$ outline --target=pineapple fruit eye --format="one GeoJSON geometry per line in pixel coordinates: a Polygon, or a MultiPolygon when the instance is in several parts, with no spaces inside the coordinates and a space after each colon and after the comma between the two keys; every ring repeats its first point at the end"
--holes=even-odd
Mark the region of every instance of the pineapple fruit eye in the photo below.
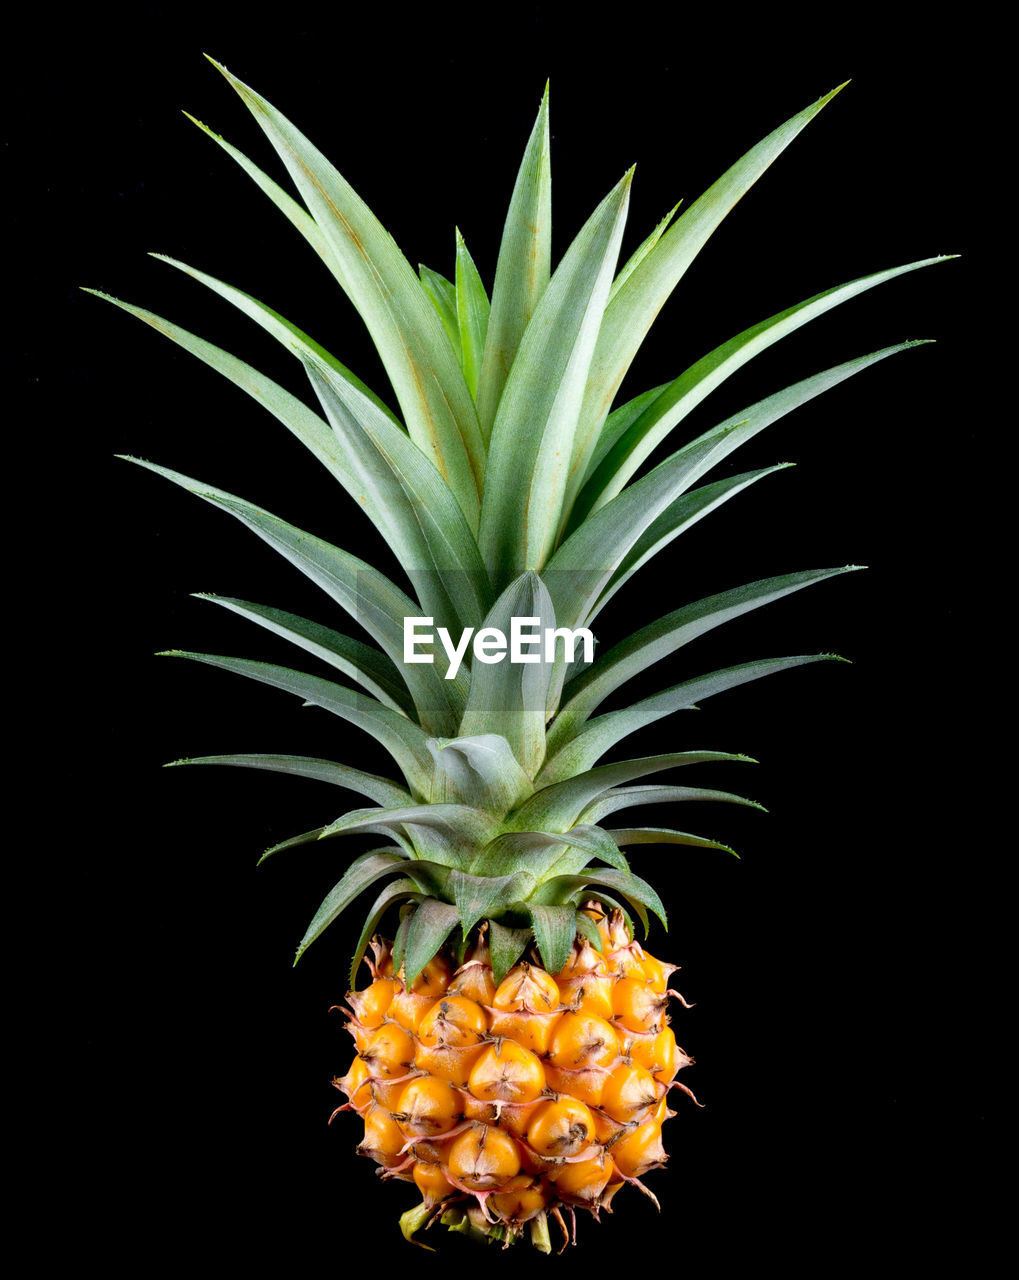
{"type": "Polygon", "coordinates": [[[545,1088],[545,1070],[537,1056],[512,1040],[502,1038],[486,1048],[473,1067],[469,1082],[470,1093],[479,1100],[515,1104],[534,1102],[545,1088]]]}
{"type": "Polygon", "coordinates": [[[620,1024],[629,1031],[640,1032],[658,1031],[668,1000],[657,994],[644,977],[624,977],[614,985],[612,996],[613,1011],[620,1024]]]}
{"type": "Polygon", "coordinates": [[[646,621],[568,678],[541,653],[520,662],[486,662],[485,637],[538,626],[568,645],[658,552],[701,518],[784,465],[699,480],[767,426],[855,374],[920,342],[898,343],[806,377],[645,463],[715,385],[780,338],[870,288],[943,259],[911,261],[810,297],[742,331],[653,391],[615,400],[652,320],[719,222],[838,89],[773,131],[673,222],[676,209],[622,257],[632,169],[603,198],[553,271],[547,90],[519,167],[490,292],[458,230],[451,278],[409,262],[361,197],[290,122],[251,88],[219,66],[264,131],[304,202],[299,205],[234,146],[207,130],[310,242],[366,324],[391,384],[380,395],[265,302],[179,262],[168,260],[254,320],[301,362],[317,408],[173,322],[108,298],[202,360],[276,416],[315,456],[380,532],[397,564],[399,581],[241,498],[147,461],[139,464],[228,513],[282,554],[347,614],[356,637],[262,603],[205,597],[333,666],[336,680],[246,658],[172,652],[292,693],[373,739],[392,762],[388,777],[316,756],[232,755],[176,761],[293,773],[360,794],[365,806],[274,847],[270,854],[329,835],[380,835],[379,845],[354,857],[307,927],[297,958],[367,889],[370,907],[348,982],[366,961],[372,982],[347,994],[346,1019],[358,1056],[336,1085],[365,1130],[358,1150],[378,1163],[385,1178],[414,1182],[423,1200],[399,1220],[406,1239],[434,1221],[508,1244],[522,1236],[549,1253],[549,1226],[586,1208],[596,1219],[623,1186],[635,1186],[667,1160],[661,1134],[672,1089],[694,1097],[676,1075],[691,1064],[669,1025],[672,965],[642,950],[631,920],[667,922],[665,905],[643,873],[647,844],[728,848],[682,829],[599,823],[627,806],[701,800],[753,805],[739,794],[660,783],[660,774],[688,765],[748,763],[746,757],[704,749],[620,760],[613,749],[649,723],[747,682],[836,655],[769,658],[690,678],[654,696],[620,706],[619,690],[692,639],[733,618],[857,566],[801,571],[744,585],[646,621]],[[416,660],[400,642],[414,622],[434,624],[451,661],[416,660]],[[400,919],[392,942],[373,935],[386,915],[400,919]]]}
{"type": "Polygon", "coordinates": [[[445,1045],[459,1047],[479,1044],[487,1032],[487,1019],[484,1009],[474,1002],[463,997],[443,997],[436,1002],[422,1020],[418,1029],[418,1039],[427,1046],[445,1045]]]}
{"type": "Polygon", "coordinates": [[[457,1092],[449,1082],[429,1076],[425,1076],[408,1084],[397,1100],[397,1110],[391,1113],[403,1132],[409,1136],[426,1137],[444,1133],[451,1129],[461,1116],[461,1104],[457,1092]]]}
{"type": "Polygon", "coordinates": [[[579,1155],[590,1147],[594,1134],[594,1120],[589,1110],[584,1104],[573,1099],[560,1097],[545,1103],[533,1117],[527,1131],[527,1141],[532,1150],[540,1156],[551,1158],[562,1158],[579,1155]]]}
{"type": "Polygon", "coordinates": [[[603,1018],[567,1012],[558,1023],[551,1040],[549,1054],[550,1059],[556,1066],[564,1069],[605,1068],[611,1065],[619,1055],[619,1038],[613,1026],[603,1018]]]}
{"type": "Polygon", "coordinates": [[[507,975],[496,991],[492,1001],[493,1007],[501,1012],[550,1013],[559,1006],[559,990],[554,979],[547,973],[523,962],[507,975]]]}
{"type": "Polygon", "coordinates": [[[448,1166],[451,1177],[455,1182],[477,1191],[491,1191],[502,1187],[520,1171],[520,1153],[515,1140],[501,1129],[483,1124],[474,1124],[454,1141],[449,1151],[448,1166]]]}

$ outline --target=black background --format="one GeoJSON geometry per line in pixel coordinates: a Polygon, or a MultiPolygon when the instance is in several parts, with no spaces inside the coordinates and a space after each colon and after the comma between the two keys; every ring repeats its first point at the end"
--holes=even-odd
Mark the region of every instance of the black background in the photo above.
{"type": "MultiPolygon", "coordinates": [[[[647,678],[648,691],[693,673],[761,656],[835,649],[855,662],[787,672],[648,729],[641,751],[702,747],[748,752],[762,764],[700,777],[759,798],[771,815],[706,809],[686,824],[736,845],[745,857],[652,849],[635,855],[671,908],[671,932],[650,946],[683,965],[682,988],[697,1008],[676,1018],[680,1040],[699,1060],[685,1077],[708,1106],[671,1123],[670,1169],[651,1178],[666,1216],[631,1192],[563,1265],[776,1265],[806,1275],[849,1257],[912,1265],[962,1246],[977,1254],[993,1209],[976,1188],[989,1144],[988,894],[985,834],[972,821],[965,668],[977,655],[968,617],[983,557],[973,456],[985,422],[975,388],[983,359],[977,293],[986,251],[980,233],[986,34],[920,34],[890,11],[837,10],[808,23],[618,11],[610,18],[539,4],[488,17],[448,7],[253,19],[240,11],[144,5],[51,32],[29,25],[21,42],[13,155],[27,166],[16,209],[15,267],[30,286],[20,345],[26,357],[27,484],[45,501],[32,609],[54,617],[31,631],[47,676],[34,721],[47,781],[33,808],[42,829],[66,803],[59,836],[42,849],[31,947],[59,960],[45,988],[57,1031],[52,1132],[39,1178],[57,1180],[66,1220],[114,1267],[156,1256],[301,1270],[365,1244],[379,1265],[431,1265],[394,1236],[394,1216],[415,1199],[407,1185],[378,1186],[370,1164],[353,1156],[356,1122],[323,1123],[337,1099],[327,1080],[350,1056],[334,1014],[357,921],[341,923],[292,971],[293,946],[345,859],[338,846],[304,849],[254,872],[262,847],[335,816],[336,803],[318,784],[242,772],[159,769],[177,756],[246,750],[321,754],[385,772],[373,743],[276,693],[215,671],[150,656],[168,646],[291,661],[285,645],[188,596],[206,589],[331,618],[317,592],[231,520],[111,456],[128,451],[196,475],[384,564],[388,554],[342,493],[286,433],[203,365],[75,286],[91,285],[151,308],[241,355],[300,393],[301,379],[285,352],[199,286],[143,254],[163,250],[250,291],[309,331],[379,390],[385,378],[355,312],[298,237],[223,154],[179,113],[186,107],[277,174],[257,125],[201,53],[205,49],[267,96],[324,148],[416,262],[452,273],[454,220],[490,281],[506,202],[546,76],[552,80],[554,254],[558,257],[599,197],[637,160],[625,255],[679,197],[688,203],[759,138],[842,79],[854,79],[727,218],[667,305],[626,385],[633,393],[669,377],[732,333],[818,290],[893,264],[945,252],[964,257],[897,280],[817,321],[736,375],[680,429],[689,435],[799,377],[907,337],[939,339],[870,370],[753,440],[732,469],[796,461],[684,536],[600,621],[604,641],[684,601],[769,574],[855,561],[869,571],[821,585],[712,634],[647,678]]],[[[463,1240],[441,1242],[446,1264],[479,1265],[463,1240]]]]}

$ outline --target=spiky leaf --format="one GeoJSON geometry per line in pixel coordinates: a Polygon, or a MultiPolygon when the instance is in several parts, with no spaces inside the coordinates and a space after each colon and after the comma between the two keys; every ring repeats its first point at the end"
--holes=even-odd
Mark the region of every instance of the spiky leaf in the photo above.
{"type": "Polygon", "coordinates": [[[575,908],[570,905],[552,906],[527,903],[536,943],[545,968],[550,973],[557,974],[564,968],[571,952],[576,933],[575,908]]]}
{"type": "Polygon", "coordinates": [[[222,765],[272,771],[318,780],[362,794],[382,805],[393,806],[410,803],[413,799],[408,792],[389,780],[333,761],[304,757],[264,754],[236,754],[189,758],[171,762],[171,766],[194,765],[222,765]]]}
{"type": "Polygon", "coordinates": [[[577,522],[613,498],[624,486],[665,437],[716,387],[759,353],[811,321],[865,291],[904,274],[946,260],[939,257],[914,262],[870,275],[820,293],[751,327],[710,352],[666,387],[626,431],[601,435],[591,461],[590,477],[584,480],[584,496],[573,515],[577,522]]]}
{"type": "Polygon", "coordinates": [[[525,871],[505,876],[476,876],[454,869],[450,874],[447,883],[447,890],[452,896],[458,911],[461,930],[465,937],[480,919],[490,914],[498,914],[518,898],[526,898],[534,886],[534,877],[525,871]]]}
{"type": "Polygon", "coordinates": [[[575,627],[582,624],[628,554],[652,523],[706,473],[770,425],[821,394],[881,360],[918,344],[905,342],[836,366],[787,388],[735,414],[680,449],[593,514],[561,545],[549,563],[549,586],[559,626],[575,627]]]}
{"type": "Polygon", "coordinates": [[[416,605],[381,573],[360,559],[295,527],[243,499],[166,468],[135,458],[125,458],[172,481],[204,500],[234,516],[304,573],[372,635],[394,663],[399,663],[422,723],[436,732],[449,731],[457,700],[452,681],[444,681],[437,666],[403,664],[403,618],[416,613],[416,605]]]}
{"type": "Polygon", "coordinates": [[[617,762],[586,771],[539,791],[513,815],[513,825],[522,829],[565,829],[575,823],[587,805],[612,788],[641,777],[669,769],[700,763],[729,762],[752,762],[749,757],[720,752],[701,751],[669,754],[617,762]]]}
{"type": "Polygon", "coordinates": [[[236,673],[301,697],[307,705],[319,706],[363,729],[383,745],[397,763],[411,787],[419,794],[427,794],[431,770],[431,759],[426,747],[427,736],[417,725],[367,696],[311,675],[278,666],[242,659],[181,651],[169,651],[164,656],[183,657],[236,673]]]}
{"type": "Polygon", "coordinates": [[[794,467],[794,463],[780,463],[773,466],[729,477],[683,494],[664,509],[659,517],[650,524],[624,555],[588,613],[588,625],[614,596],[651,558],[703,518],[764,477],[794,467]]]}
{"type": "MultiPolygon", "coordinates": [[[[510,662],[507,653],[499,662],[487,662],[479,658],[472,666],[470,692],[460,728],[460,736],[482,735],[497,725],[527,777],[533,778],[545,756],[545,703],[551,670],[539,642],[537,650],[532,646],[527,649],[522,662],[510,662]]],[[[510,639],[514,619],[535,619],[539,637],[556,623],[548,592],[541,578],[535,572],[525,572],[504,590],[485,619],[481,632],[493,627],[510,639]]]]}
{"type": "Polygon", "coordinates": [[[499,404],[522,337],[550,280],[551,194],[549,136],[548,91],[547,85],[529,138],[513,190],[498,256],[477,399],[480,427],[484,440],[489,441],[499,404]]]}
{"type": "Polygon", "coordinates": [[[477,520],[485,453],[473,403],[453,351],[439,321],[408,262],[372,212],[316,147],[266,100],[219,64],[214,63],[245,102],[283,161],[341,267],[336,277],[365,321],[395,389],[411,436],[443,474],[472,525],[477,520]]]}
{"type": "Polygon", "coordinates": [[[423,288],[436,310],[452,346],[458,357],[462,362],[459,325],[457,313],[455,285],[439,273],[419,263],[419,277],[423,288]]]}
{"type": "Polygon", "coordinates": [[[500,734],[489,733],[469,737],[463,736],[452,739],[430,739],[428,745],[435,763],[432,791],[432,802],[464,804],[501,815],[520,804],[533,790],[532,784],[514,755],[508,741],[500,734]]]}
{"type": "Polygon", "coordinates": [[[684,212],[626,280],[606,310],[593,363],[593,375],[587,387],[581,416],[582,426],[575,439],[571,468],[576,482],[583,477],[603,423],[632,360],[659,311],[707,240],[732,208],[814,116],[845,86],[840,86],[772,132],[728,170],[699,199],[684,212]]]}
{"type": "Polygon", "coordinates": [[[628,202],[631,174],[627,174],[601,203],[572,244],[545,291],[523,335],[494,420],[478,541],[497,590],[528,569],[541,569],[554,546],[565,491],[570,453],[598,329],[611,283],[628,202]]]}
{"type": "Polygon", "coordinates": [[[490,311],[489,300],[480,276],[458,228],[456,234],[456,275],[455,296],[462,365],[465,379],[472,396],[476,399],[490,311]]]}
{"type": "Polygon", "coordinates": [[[577,737],[564,743],[550,758],[539,776],[539,783],[549,785],[590,767],[611,747],[633,732],[660,718],[682,709],[691,709],[701,700],[737,686],[792,667],[822,661],[845,661],[832,654],[814,654],[752,662],[721,670],[682,683],[621,710],[605,714],[590,721],[577,737]]]}
{"type": "Polygon", "coordinates": [[[649,906],[667,930],[667,918],[664,906],[656,890],[646,881],[635,875],[608,868],[590,868],[578,874],[558,877],[547,882],[546,886],[549,891],[560,895],[560,900],[573,895],[587,886],[606,887],[613,890],[631,904],[641,917],[647,933],[648,925],[644,908],[649,906]]]}
{"type": "Polygon", "coordinates": [[[617,689],[703,634],[748,612],[832,577],[857,570],[859,566],[805,571],[757,581],[692,603],[636,631],[605,653],[571,685],[569,700],[560,713],[554,732],[550,737],[550,749],[574,736],[597,707],[617,689]]]}
{"type": "Polygon", "coordinates": [[[324,661],[360,685],[386,705],[404,714],[413,714],[413,703],[398,667],[387,655],[363,643],[316,622],[285,611],[254,603],[205,593],[196,593],[195,598],[210,601],[271,631],[324,661]]]}
{"type": "Polygon", "coordinates": [[[405,856],[402,851],[385,849],[369,852],[360,856],[350,865],[342,878],[327,895],[312,920],[298,948],[294,962],[295,966],[309,945],[322,934],[354,900],[362,892],[379,879],[405,866],[405,856]]]}
{"type": "Polygon", "coordinates": [[[488,919],[490,951],[494,982],[498,985],[521,956],[531,940],[533,932],[528,928],[514,928],[506,926],[493,919],[488,919]]]}
{"type": "Polygon", "coordinates": [[[628,829],[613,829],[608,832],[617,845],[624,847],[647,844],[680,845],[721,850],[739,856],[732,849],[722,843],[688,833],[662,828],[630,828],[628,829]]]}
{"type": "Polygon", "coordinates": [[[641,786],[609,790],[599,799],[584,810],[581,819],[584,824],[597,823],[610,814],[626,808],[665,803],[700,802],[730,803],[766,811],[763,805],[736,794],[712,789],[683,787],[641,786]]]}
{"type": "Polygon", "coordinates": [[[370,469],[387,486],[385,505],[392,526],[399,530],[399,541],[394,548],[413,582],[417,596],[442,626],[455,619],[463,627],[481,615],[492,600],[488,576],[473,534],[455,498],[442,476],[401,429],[395,426],[375,404],[319,360],[305,357],[304,364],[327,418],[349,453],[363,452],[366,472],[370,469]]]}
{"type": "Polygon", "coordinates": [[[405,982],[410,988],[423,969],[438,952],[459,920],[459,914],[455,906],[426,897],[418,906],[414,912],[407,929],[404,958],[405,982]]]}
{"type": "Polygon", "coordinates": [[[355,985],[357,971],[364,956],[369,941],[387,910],[398,902],[417,899],[420,895],[417,885],[411,879],[403,878],[384,887],[376,899],[365,919],[352,960],[349,976],[351,988],[355,985]]]}
{"type": "Polygon", "coordinates": [[[303,353],[320,360],[332,368],[336,375],[369,399],[393,422],[397,422],[396,417],[380,397],[330,352],[291,322],[251,295],[181,261],[163,254],[154,253],[149,256],[176,268],[207,287],[240,310],[279,342],[293,355],[299,356],[303,353]]]}

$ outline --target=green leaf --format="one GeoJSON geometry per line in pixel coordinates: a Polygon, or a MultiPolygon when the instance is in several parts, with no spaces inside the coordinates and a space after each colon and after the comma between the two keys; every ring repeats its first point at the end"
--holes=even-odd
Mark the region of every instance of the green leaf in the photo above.
{"type": "Polygon", "coordinates": [[[427,897],[419,904],[412,917],[407,931],[404,961],[406,987],[411,987],[425,966],[438,952],[459,919],[456,907],[427,897]]]}
{"type": "Polygon", "coordinates": [[[257,865],[259,866],[269,858],[279,852],[317,841],[321,836],[324,828],[319,827],[286,839],[266,849],[259,858],[257,865]]]}
{"type": "Polygon", "coordinates": [[[271,413],[302,443],[365,510],[376,526],[384,518],[371,504],[370,496],[360,490],[358,478],[328,424],[301,401],[272,380],[232,355],[156,314],[92,289],[84,291],[116,306],[139,319],[183,348],[235,384],[271,413]]]}
{"type": "Polygon", "coordinates": [[[411,721],[365,695],[311,675],[277,666],[244,659],[170,650],[165,656],[183,657],[236,673],[301,697],[307,705],[319,706],[364,730],[379,742],[396,761],[413,791],[427,796],[431,772],[431,759],[426,746],[427,735],[411,721]]]}
{"type": "Polygon", "coordinates": [[[680,200],[665,216],[656,226],[651,233],[638,247],[617,274],[613,282],[609,297],[610,302],[635,269],[647,256],[658,242],[671,223],[682,202],[680,200]]]}
{"type": "Polygon", "coordinates": [[[630,706],[598,717],[588,723],[576,737],[566,742],[553,754],[550,747],[550,758],[537,780],[540,785],[551,785],[590,767],[609,749],[628,735],[665,716],[682,709],[692,709],[698,701],[724,691],[786,669],[820,661],[845,661],[832,654],[815,654],[750,662],[691,679],[630,706]]]}
{"type": "Polygon", "coordinates": [[[406,825],[434,828],[448,833],[463,843],[484,843],[492,837],[493,819],[489,815],[461,804],[430,804],[404,805],[392,808],[360,809],[345,814],[323,830],[323,837],[371,831],[393,834],[394,829],[406,825]]]}
{"type": "Polygon", "coordinates": [[[532,779],[545,757],[545,702],[552,666],[544,660],[543,643],[545,629],[556,626],[547,589],[537,573],[527,571],[504,590],[485,619],[482,631],[494,627],[510,639],[514,619],[538,619],[536,626],[540,637],[537,654],[532,646],[525,651],[527,657],[538,661],[511,662],[505,652],[501,661],[492,663],[477,659],[473,663],[469,695],[460,728],[460,736],[484,735],[496,724],[527,777],[532,779]]]}
{"type": "Polygon", "coordinates": [[[582,812],[582,821],[587,824],[601,822],[603,818],[610,814],[626,808],[646,805],[693,801],[731,803],[766,811],[763,805],[736,794],[711,789],[678,787],[639,786],[635,787],[612,789],[582,812]]]}
{"type": "Polygon", "coordinates": [[[308,212],[236,147],[193,116],[184,111],[188,119],[226,151],[297,229],[337,277],[343,270],[324,236],[308,212]]]}
{"type": "MultiPolygon", "coordinates": [[[[578,872],[596,858],[626,874],[630,873],[628,861],[614,842],[600,826],[587,824],[578,824],[570,829],[565,837],[556,837],[554,832],[543,833],[552,838],[565,839],[567,847],[563,853],[556,856],[553,861],[547,862],[541,872],[542,877],[578,872]]],[[[540,887],[529,896],[531,901],[545,901],[540,887]]]]}
{"type": "Polygon", "coordinates": [[[222,765],[278,772],[321,781],[365,795],[380,804],[393,807],[411,803],[412,798],[408,792],[389,780],[336,762],[308,757],[262,754],[238,754],[197,757],[170,762],[170,767],[185,765],[222,765]]]}
{"type": "Polygon", "coordinates": [[[594,921],[582,911],[577,911],[575,919],[576,932],[585,936],[599,953],[604,954],[604,946],[602,938],[594,921]]]}
{"type": "Polygon", "coordinates": [[[456,301],[456,289],[454,284],[440,274],[419,263],[418,272],[422,287],[434,306],[458,359],[462,362],[462,355],[460,345],[460,333],[456,301]]]}
{"type": "Polygon", "coordinates": [[[637,420],[618,434],[603,433],[592,456],[589,479],[584,482],[584,495],[575,512],[577,522],[615,496],[668,434],[724,380],[771,345],[842,303],[888,280],[947,259],[931,257],[867,276],[816,295],[749,328],[707,354],[667,386],[637,420]]]}
{"type": "Polygon", "coordinates": [[[428,745],[435,762],[431,801],[459,803],[500,815],[507,813],[531,793],[532,785],[518,762],[505,738],[498,734],[481,734],[451,739],[430,739],[428,745]]]}
{"type": "Polygon", "coordinates": [[[294,962],[295,966],[304,952],[361,892],[381,878],[403,868],[405,861],[402,853],[385,850],[377,850],[361,855],[350,865],[344,875],[327,895],[312,920],[298,948],[294,962]]]}
{"type": "Polygon", "coordinates": [[[775,421],[873,364],[913,345],[906,342],[839,365],[795,384],[743,410],[688,443],[593,514],[560,547],[549,564],[546,576],[560,627],[580,625],[637,542],[654,521],[708,471],[775,421]]]}
{"type": "Polygon", "coordinates": [[[549,873],[550,868],[563,860],[562,849],[577,850],[580,855],[575,869],[579,870],[595,857],[608,861],[622,870],[627,870],[626,862],[618,857],[618,849],[612,847],[603,830],[593,826],[579,826],[565,832],[547,831],[525,831],[503,832],[477,853],[470,866],[470,873],[482,876],[505,876],[527,869],[540,883],[549,873]]]}
{"type": "Polygon", "coordinates": [[[572,244],[549,283],[523,335],[493,425],[478,541],[497,590],[528,569],[541,569],[554,546],[565,494],[569,459],[591,360],[617,257],[633,171],[628,173],[600,204],[572,244]]]}
{"type": "Polygon", "coordinates": [[[684,494],[668,505],[657,519],[652,522],[627,552],[588,614],[588,625],[622,586],[655,555],[698,521],[765,476],[794,467],[794,463],[780,463],[766,468],[729,477],[684,494]]]}
{"type": "Polygon", "coordinates": [[[567,829],[577,822],[580,815],[588,805],[610,789],[643,776],[690,764],[732,761],[756,763],[746,756],[710,751],[692,751],[633,759],[597,767],[540,790],[513,815],[513,825],[525,829],[567,829]]]}
{"type": "Polygon", "coordinates": [[[540,905],[528,903],[536,943],[545,968],[550,974],[558,974],[565,966],[571,953],[576,932],[575,908],[571,905],[540,905]]]}
{"type": "Polygon", "coordinates": [[[452,682],[444,681],[436,665],[403,664],[403,618],[417,614],[417,605],[369,564],[291,525],[240,498],[163,467],[135,458],[124,458],[168,479],[235,517],[309,577],[365,629],[400,668],[423,724],[433,732],[450,732],[452,682]]]}
{"type": "MultiPolygon", "coordinates": [[[[407,1242],[415,1244],[431,1252],[435,1252],[431,1246],[425,1245],[420,1241],[414,1239],[415,1233],[433,1216],[434,1206],[425,1200],[402,1213],[399,1219],[399,1225],[401,1233],[407,1242]]],[[[464,1221],[469,1221],[465,1216],[464,1221]]]]}
{"type": "Polygon", "coordinates": [[[492,598],[487,574],[477,543],[465,517],[447,484],[415,444],[363,395],[340,380],[322,362],[305,360],[306,371],[331,425],[349,453],[371,451],[366,461],[391,493],[386,504],[398,533],[392,543],[414,586],[417,596],[439,625],[458,629],[471,624],[487,610],[492,598]]]}
{"type": "Polygon", "coordinates": [[[654,403],[671,384],[663,383],[636,396],[617,407],[609,414],[601,434],[601,439],[616,439],[627,431],[654,403]]]}
{"type": "Polygon", "coordinates": [[[742,615],[826,579],[856,570],[859,566],[804,571],[758,581],[694,602],[634,632],[603,655],[571,685],[569,701],[564,705],[549,738],[550,753],[576,735],[597,707],[616,690],[701,635],[742,615]]]}
{"type": "Polygon", "coordinates": [[[745,155],[684,212],[624,282],[605,311],[573,452],[571,491],[576,492],[585,474],[599,433],[628,368],[658,313],[705,243],[730,210],[815,115],[839,92],[838,88],[786,122],[745,155]]]}
{"type": "Polygon", "coordinates": [[[503,232],[497,264],[477,399],[480,425],[484,440],[489,441],[502,394],[524,333],[550,280],[551,192],[549,146],[548,90],[547,86],[517,176],[503,232]]]}
{"type": "Polygon", "coordinates": [[[375,901],[366,918],[353,956],[349,977],[350,987],[355,987],[357,971],[364,956],[369,941],[386,911],[397,902],[415,899],[419,896],[417,887],[411,879],[402,879],[385,886],[375,901]]]}
{"type": "Polygon", "coordinates": [[[268,102],[218,64],[214,63],[241,96],[283,161],[341,268],[334,273],[366,324],[396,392],[410,436],[441,471],[473,527],[477,519],[484,466],[484,449],[474,405],[442,325],[408,262],[378,220],[320,151],[268,102]]]}
{"type": "Polygon", "coordinates": [[[647,844],[680,845],[720,850],[739,857],[729,846],[713,840],[688,833],[662,828],[631,828],[629,829],[614,829],[607,832],[618,846],[624,847],[647,844]]]}
{"type": "Polygon", "coordinates": [[[490,311],[489,301],[482,281],[458,228],[456,234],[456,302],[462,365],[465,379],[472,396],[476,399],[490,311]]]}
{"type": "Polygon", "coordinates": [[[337,376],[354,387],[393,422],[397,423],[396,416],[372,390],[326,349],[289,321],[254,297],[183,262],[160,253],[151,253],[150,256],[176,268],[203,284],[257,323],[295,356],[304,353],[320,360],[331,368],[337,376]]]}
{"type": "Polygon", "coordinates": [[[533,934],[531,928],[511,928],[500,924],[497,920],[489,919],[489,943],[494,982],[498,986],[519,959],[532,939],[533,934]]]}
{"type": "Polygon", "coordinates": [[[394,971],[398,974],[403,967],[407,935],[414,910],[412,903],[408,903],[400,908],[400,921],[393,939],[391,958],[394,971]]]}
{"type": "Polygon", "coordinates": [[[195,593],[195,598],[213,602],[288,640],[337,669],[393,709],[408,715],[413,712],[413,703],[399,670],[386,655],[365,644],[315,622],[284,611],[253,603],[206,593],[195,593]]]}
{"type": "Polygon", "coordinates": [[[590,868],[579,874],[558,877],[547,882],[545,887],[562,895],[571,895],[578,889],[588,886],[604,886],[612,889],[633,906],[643,922],[646,934],[648,930],[647,916],[644,907],[649,907],[667,929],[667,918],[664,906],[656,890],[647,882],[631,873],[624,873],[617,870],[604,868],[590,868]]]}
{"type": "Polygon", "coordinates": [[[452,893],[458,913],[462,932],[465,937],[481,918],[504,909],[517,899],[526,897],[534,887],[534,877],[526,871],[499,877],[476,876],[454,869],[450,874],[446,883],[446,893],[452,893]]]}

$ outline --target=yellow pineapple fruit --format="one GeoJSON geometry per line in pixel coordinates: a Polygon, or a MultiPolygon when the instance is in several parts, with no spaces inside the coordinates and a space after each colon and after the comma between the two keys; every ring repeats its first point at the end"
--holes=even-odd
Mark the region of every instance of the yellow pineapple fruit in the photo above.
{"type": "Polygon", "coordinates": [[[622,1185],[630,1183],[658,1202],[641,1178],[666,1163],[661,1127],[673,1113],[666,1102],[677,1071],[693,1062],[678,1046],[669,1024],[663,974],[676,966],[663,965],[631,938],[621,909],[608,914],[593,901],[582,912],[594,927],[578,934],[566,963],[554,976],[529,960],[520,960],[504,974],[494,971],[484,923],[463,963],[454,968],[454,956],[441,952],[408,990],[403,967],[396,978],[391,942],[372,938],[371,984],[346,996],[348,1027],[359,1051],[345,1076],[332,1081],[349,1099],[330,1118],[348,1110],[361,1116],[365,1133],[357,1151],[375,1161],[383,1178],[413,1181],[423,1195],[420,1205],[405,1212],[400,1223],[407,1238],[437,1218],[511,1243],[528,1228],[532,1241],[546,1251],[550,1246],[548,1217],[560,1225],[564,1243],[576,1237],[576,1208],[598,1215],[622,1185]]]}

